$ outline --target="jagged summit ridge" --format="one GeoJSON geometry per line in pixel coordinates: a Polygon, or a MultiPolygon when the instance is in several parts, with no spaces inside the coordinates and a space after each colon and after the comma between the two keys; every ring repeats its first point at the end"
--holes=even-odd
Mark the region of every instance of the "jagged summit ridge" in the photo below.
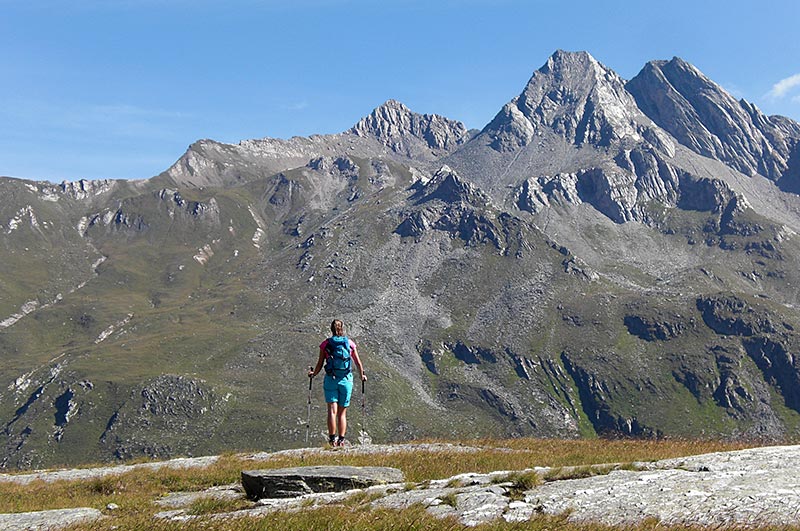
{"type": "Polygon", "coordinates": [[[450,152],[469,139],[469,133],[463,123],[434,114],[422,114],[414,113],[402,103],[390,99],[363,118],[348,132],[361,137],[374,138],[395,152],[410,156],[414,154],[415,148],[424,147],[430,150],[450,152]]]}
{"type": "MultiPolygon", "coordinates": [[[[670,162],[680,144],[699,154],[721,162],[746,175],[761,174],[777,182],[783,190],[800,192],[800,124],[783,117],[766,117],[754,104],[737,100],[681,58],[649,62],[633,80],[627,82],[587,52],[557,51],[533,74],[522,92],[506,104],[478,136],[462,123],[436,114],[417,114],[397,100],[387,100],[343,133],[285,140],[264,138],[231,145],[206,140],[194,143],[183,157],[164,173],[169,185],[186,184],[199,187],[217,185],[233,186],[291,167],[298,167],[319,156],[337,157],[344,152],[362,158],[391,158],[405,165],[410,159],[430,173],[445,162],[499,200],[503,190],[542,175],[573,174],[608,162],[597,159],[605,153],[614,158],[627,159],[632,150],[653,153],[660,162],[670,162]],[[574,148],[585,149],[572,158],[554,157],[552,153],[574,148]]],[[[622,169],[638,172],[634,164],[622,169]]]]}
{"type": "Polygon", "coordinates": [[[574,145],[589,144],[599,146],[607,146],[624,139],[639,143],[643,137],[643,129],[650,125],[650,121],[640,111],[631,95],[626,91],[624,81],[613,71],[599,62],[587,52],[568,52],[560,50],[551,56],[545,64],[533,74],[523,92],[506,105],[484,131],[494,136],[492,146],[499,151],[509,151],[528,144],[541,129],[550,129],[574,145]]]}
{"type": "Polygon", "coordinates": [[[324,156],[336,158],[345,153],[363,158],[386,157],[403,161],[414,159],[425,162],[432,161],[455,150],[469,140],[472,135],[462,123],[437,115],[424,115],[413,112],[400,102],[390,100],[374,110],[350,129],[341,133],[284,139],[268,138],[244,140],[236,144],[227,144],[206,139],[197,141],[168,169],[160,176],[170,185],[188,185],[194,187],[219,186],[235,186],[291,168],[304,166],[311,160],[324,156]]]}
{"type": "MultiPolygon", "coordinates": [[[[696,183],[709,176],[727,187],[725,174],[711,158],[747,176],[759,174],[776,181],[784,191],[800,191],[800,143],[797,124],[789,119],[766,116],[751,103],[736,100],[691,64],[677,58],[649,63],[638,77],[628,82],[587,53],[558,50],[534,73],[522,92],[503,107],[477,138],[445,161],[491,194],[494,199],[535,213],[555,202],[577,204],[579,198],[617,222],[646,220],[649,200],[670,206],[685,205],[696,183]],[[690,150],[703,156],[688,155],[690,150]]],[[[703,201],[703,211],[715,211],[724,205],[703,201]]]]}
{"type": "Polygon", "coordinates": [[[681,143],[699,154],[719,160],[747,175],[759,174],[777,181],[787,170],[794,141],[787,137],[786,132],[752,104],[744,100],[738,101],[724,89],[704,75],[699,69],[682,59],[675,56],[672,60],[651,61],[625,86],[640,107],[654,122],[667,131],[681,143]]]}

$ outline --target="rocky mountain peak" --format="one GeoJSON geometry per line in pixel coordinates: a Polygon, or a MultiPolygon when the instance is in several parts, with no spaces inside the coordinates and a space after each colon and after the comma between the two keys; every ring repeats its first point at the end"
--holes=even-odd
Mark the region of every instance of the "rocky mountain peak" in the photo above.
{"type": "Polygon", "coordinates": [[[699,79],[706,83],[713,83],[695,66],[682,58],[674,55],[671,60],[657,60],[650,62],[659,66],[663,70],[672,72],[678,75],[682,75],[689,79],[699,79]]]}
{"type": "Polygon", "coordinates": [[[549,129],[564,137],[569,142],[578,145],[587,144],[607,146],[624,138],[641,139],[640,124],[647,121],[637,108],[634,100],[625,89],[624,81],[613,71],[600,63],[587,52],[568,52],[560,50],[553,54],[543,66],[533,74],[522,94],[507,104],[484,131],[495,136],[492,146],[499,151],[508,151],[527,144],[543,129],[549,129]]]}
{"type": "Polygon", "coordinates": [[[374,138],[396,153],[408,156],[416,155],[421,150],[431,152],[435,155],[448,153],[468,140],[470,135],[463,123],[437,115],[419,114],[412,111],[402,103],[390,99],[358,122],[348,133],[367,138],[374,138]]]}
{"type": "Polygon", "coordinates": [[[600,72],[610,71],[596,60],[592,55],[585,51],[572,52],[559,49],[550,56],[545,64],[538,70],[540,72],[555,76],[558,78],[568,78],[577,73],[584,73],[589,71],[600,72]]]}
{"type": "Polygon", "coordinates": [[[641,110],[658,125],[669,132],[683,145],[702,155],[720,160],[737,170],[748,175],[761,174],[775,181],[787,170],[790,149],[781,128],[747,102],[738,101],[722,87],[708,78],[697,68],[681,58],[675,57],[668,61],[650,61],[626,86],[641,110]]]}
{"type": "Polygon", "coordinates": [[[377,107],[367,116],[361,119],[350,131],[355,134],[363,137],[374,136],[383,139],[394,137],[411,130],[414,118],[414,114],[407,106],[396,100],[391,99],[377,107]]]}

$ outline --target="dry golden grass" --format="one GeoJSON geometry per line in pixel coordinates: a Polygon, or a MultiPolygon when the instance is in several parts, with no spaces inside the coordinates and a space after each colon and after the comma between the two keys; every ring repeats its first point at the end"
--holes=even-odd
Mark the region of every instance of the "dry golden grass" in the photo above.
{"type": "Polygon", "coordinates": [[[702,439],[577,439],[571,440],[549,439],[520,438],[505,440],[481,439],[476,441],[477,446],[507,448],[529,451],[544,463],[539,466],[571,466],[604,463],[620,463],[636,461],[652,461],[676,457],[723,451],[731,451],[763,445],[756,441],[726,441],[702,439]]]}
{"type": "Polygon", "coordinates": [[[430,479],[440,479],[466,472],[485,473],[500,470],[520,470],[537,466],[557,467],[612,463],[630,463],[636,461],[650,461],[712,452],[736,450],[757,445],[752,443],[691,440],[563,440],[526,438],[509,440],[483,439],[469,442],[468,445],[483,448],[478,452],[441,451],[387,454],[381,455],[358,455],[335,451],[322,454],[311,454],[300,460],[296,458],[282,458],[271,460],[263,468],[275,468],[305,465],[318,465],[389,466],[402,469],[408,481],[418,482],[430,479]]]}
{"type": "MultiPolygon", "coordinates": [[[[341,506],[304,510],[299,513],[278,513],[254,519],[211,520],[207,518],[187,523],[155,521],[152,516],[160,510],[152,501],[169,492],[193,491],[239,482],[241,470],[295,466],[320,465],[390,466],[402,469],[409,482],[418,483],[433,479],[440,479],[466,472],[514,471],[538,466],[559,467],[587,467],[594,464],[648,461],[718,451],[741,449],[755,444],[694,440],[560,440],[526,439],[504,440],[483,439],[467,442],[469,446],[481,447],[480,451],[462,452],[452,450],[424,451],[363,455],[338,451],[310,453],[302,457],[282,457],[255,462],[236,455],[224,456],[211,466],[200,469],[138,469],[124,474],[89,480],[48,483],[39,481],[26,485],[0,483],[0,512],[21,512],[70,507],[93,507],[103,510],[109,502],[119,504],[119,509],[108,513],[107,518],[94,524],[75,526],[72,530],[91,531],[103,529],[168,531],[194,529],[202,524],[203,529],[236,531],[270,529],[292,530],[335,529],[412,529],[449,530],[462,528],[456,521],[431,518],[421,507],[399,512],[371,509],[368,498],[356,498],[341,506]]],[[[541,529],[570,531],[580,529],[604,530],[610,528],[572,524],[561,518],[541,516],[523,524],[510,524],[500,521],[479,529],[541,529]]],[[[247,502],[240,501],[230,502],[200,501],[188,509],[194,514],[207,515],[247,507],[247,502]]],[[[644,530],[665,528],[647,522],[631,529],[644,530]]],[[[526,477],[519,480],[534,481],[526,477]]]]}
{"type": "Polygon", "coordinates": [[[151,510],[153,500],[168,492],[193,491],[239,481],[242,465],[241,459],[234,456],[221,456],[214,465],[205,468],[152,470],[143,468],[120,474],[85,480],[47,482],[40,480],[24,485],[0,481],[0,513],[11,513],[75,507],[93,507],[101,509],[110,503],[116,503],[125,511],[151,510]]]}

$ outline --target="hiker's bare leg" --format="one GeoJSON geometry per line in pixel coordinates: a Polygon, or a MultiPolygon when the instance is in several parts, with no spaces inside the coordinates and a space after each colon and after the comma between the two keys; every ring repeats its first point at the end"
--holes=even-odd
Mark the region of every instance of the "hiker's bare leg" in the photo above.
{"type": "Polygon", "coordinates": [[[346,419],[346,415],[347,407],[339,407],[337,413],[338,434],[340,437],[344,437],[346,433],[347,425],[346,419]]]}
{"type": "Polygon", "coordinates": [[[337,425],[338,403],[334,402],[327,404],[327,421],[328,433],[335,435],[337,432],[337,425]]]}

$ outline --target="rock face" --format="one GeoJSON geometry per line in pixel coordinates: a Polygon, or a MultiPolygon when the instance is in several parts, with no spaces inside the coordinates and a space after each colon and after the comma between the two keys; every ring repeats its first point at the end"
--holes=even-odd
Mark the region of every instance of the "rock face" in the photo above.
{"type": "Polygon", "coordinates": [[[490,198],[471,183],[463,180],[449,166],[442,166],[426,184],[417,183],[419,187],[413,196],[414,206],[403,214],[405,218],[394,231],[404,237],[411,236],[419,239],[427,230],[440,230],[457,236],[467,243],[476,244],[482,242],[489,241],[499,248],[504,248],[502,229],[499,222],[489,208],[490,198]]]}
{"type": "Polygon", "coordinates": [[[387,467],[318,466],[310,466],[270,470],[242,471],[242,483],[248,497],[252,499],[297,497],[306,494],[326,492],[336,492],[390,483],[401,483],[404,479],[403,473],[398,469],[387,467]]]}
{"type": "Polygon", "coordinates": [[[66,196],[78,200],[82,200],[105,193],[107,193],[114,189],[116,182],[108,179],[91,181],[86,179],[82,179],[74,182],[63,181],[59,186],[60,191],[66,196]]]}
{"type": "Polygon", "coordinates": [[[557,50],[544,66],[534,73],[521,95],[509,102],[484,130],[493,136],[492,147],[499,151],[513,150],[530,143],[543,128],[551,129],[570,143],[580,145],[608,146],[625,138],[640,140],[642,127],[647,121],[641,119],[641,115],[631,95],[626,91],[623,80],[615,73],[600,63],[586,52],[572,53],[557,50]]]}
{"type": "Polygon", "coordinates": [[[639,74],[628,82],[626,87],[635,98],[638,105],[653,121],[672,135],[681,143],[699,154],[719,160],[748,175],[760,174],[777,181],[787,169],[797,137],[789,134],[752,104],[743,100],[737,101],[721,87],[706,77],[696,67],[676,57],[669,61],[653,61],[648,63],[639,74]]]}

